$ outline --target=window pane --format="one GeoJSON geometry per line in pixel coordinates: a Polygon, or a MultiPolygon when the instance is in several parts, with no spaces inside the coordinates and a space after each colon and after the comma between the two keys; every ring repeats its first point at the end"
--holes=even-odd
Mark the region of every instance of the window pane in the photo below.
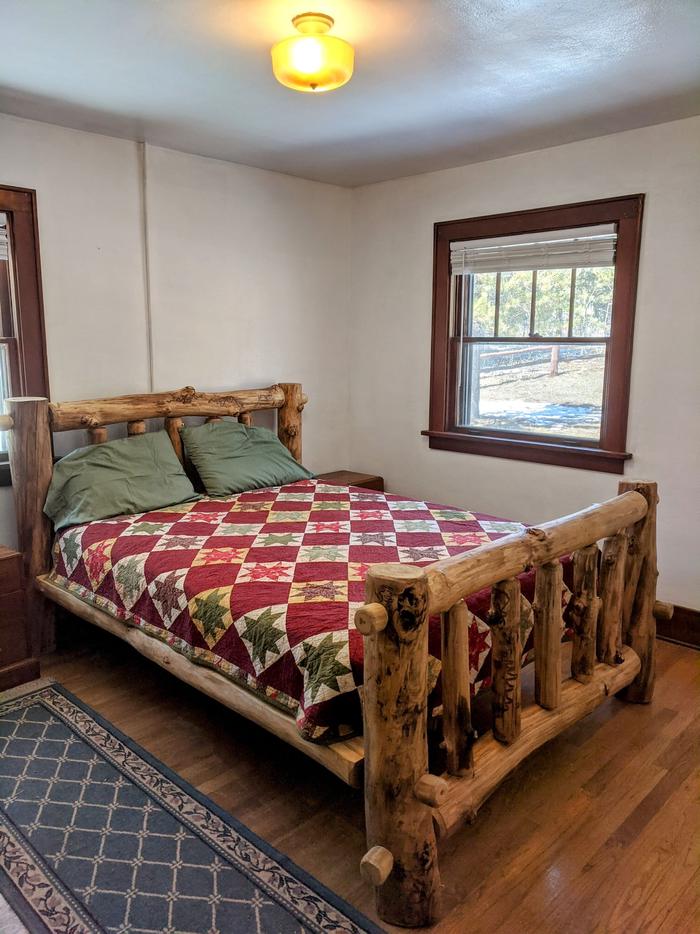
{"type": "Polygon", "coordinates": [[[601,337],[610,335],[614,276],[614,267],[577,268],[576,279],[573,322],[573,336],[586,337],[601,337]]]}
{"type": "MultiPolygon", "coordinates": [[[[5,399],[11,396],[9,381],[9,359],[6,344],[0,344],[0,413],[4,413],[4,403],[5,399]]],[[[0,432],[0,454],[7,452],[7,432],[0,432]]]]}
{"type": "Polygon", "coordinates": [[[468,370],[463,385],[464,427],[561,436],[599,441],[600,436],[605,362],[605,344],[567,344],[553,345],[483,343],[468,345],[468,370]]]}
{"type": "Polygon", "coordinates": [[[499,336],[506,337],[520,337],[529,335],[530,325],[530,315],[532,295],[532,281],[533,277],[531,271],[517,271],[515,272],[502,272],[501,277],[501,285],[499,319],[499,336]]]}
{"type": "Polygon", "coordinates": [[[572,269],[544,269],[537,272],[536,292],[535,332],[540,336],[551,337],[566,337],[568,333],[568,325],[571,291],[572,269]]]}
{"type": "Polygon", "coordinates": [[[472,276],[472,289],[471,328],[470,332],[471,336],[494,336],[496,285],[496,273],[480,273],[472,276]]]}

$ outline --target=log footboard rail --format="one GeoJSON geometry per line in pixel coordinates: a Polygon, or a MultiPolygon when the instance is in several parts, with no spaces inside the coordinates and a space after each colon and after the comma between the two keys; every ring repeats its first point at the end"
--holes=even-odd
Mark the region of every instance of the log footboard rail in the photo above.
{"type": "Polygon", "coordinates": [[[367,576],[365,605],[356,612],[355,624],[365,641],[364,695],[365,805],[368,850],[361,863],[361,874],[376,887],[377,914],[386,922],[409,927],[432,924],[440,914],[440,887],[437,842],[474,819],[481,804],[528,755],[596,708],[610,695],[623,691],[628,702],[649,703],[653,693],[655,657],[656,526],[657,486],[651,482],[621,482],[617,498],[421,568],[398,564],[371,565],[367,576]],[[475,741],[470,714],[469,631],[472,618],[465,599],[490,587],[492,603],[488,620],[492,636],[492,731],[475,741]],[[431,774],[428,751],[428,620],[438,613],[442,619],[442,744],[445,756],[444,774],[431,774]],[[523,709],[521,695],[521,623],[529,613],[535,621],[535,701],[523,709]],[[573,631],[571,677],[561,680],[561,641],[565,626],[573,631]],[[521,594],[518,575],[535,569],[535,594],[532,606],[521,594]],[[572,555],[573,588],[565,606],[561,557],[572,555]]]}

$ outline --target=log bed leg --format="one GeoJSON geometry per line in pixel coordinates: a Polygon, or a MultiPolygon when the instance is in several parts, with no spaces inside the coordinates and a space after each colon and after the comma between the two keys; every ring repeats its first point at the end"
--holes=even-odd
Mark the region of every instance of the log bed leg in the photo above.
{"type": "Polygon", "coordinates": [[[356,627],[365,635],[364,676],[365,807],[368,851],[361,866],[362,875],[376,885],[377,912],[384,922],[409,927],[426,926],[435,921],[439,911],[440,883],[432,809],[441,796],[441,779],[428,775],[427,718],[428,600],[427,578],[421,569],[406,565],[372,565],[366,580],[367,606],[358,610],[356,627]]]}
{"type": "Polygon", "coordinates": [[[653,482],[621,481],[617,492],[623,493],[633,490],[644,496],[648,504],[648,513],[632,528],[631,537],[634,541],[634,549],[628,559],[628,570],[632,567],[632,580],[636,576],[636,587],[625,587],[623,613],[623,640],[634,649],[641,661],[641,671],[624,692],[625,700],[637,703],[649,703],[653,697],[656,655],[656,619],[654,613],[656,601],[657,564],[656,517],[658,498],[657,484],[653,482]]]}
{"type": "Polygon", "coordinates": [[[8,432],[9,459],[13,485],[18,534],[18,545],[23,557],[26,607],[31,655],[38,658],[41,653],[51,651],[55,646],[54,620],[55,616],[55,605],[44,598],[34,584],[36,577],[49,571],[51,566],[52,531],[50,522],[42,512],[51,479],[53,464],[52,434],[50,429],[48,400],[41,398],[11,398],[5,400],[6,411],[13,418],[13,429],[8,432]]]}

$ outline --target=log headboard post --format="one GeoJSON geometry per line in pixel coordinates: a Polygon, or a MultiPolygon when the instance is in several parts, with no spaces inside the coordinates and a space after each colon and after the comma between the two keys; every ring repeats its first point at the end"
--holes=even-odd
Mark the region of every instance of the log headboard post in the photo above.
{"type": "Polygon", "coordinates": [[[9,458],[16,514],[19,550],[22,552],[26,593],[26,604],[31,654],[36,657],[54,647],[54,605],[44,598],[34,584],[36,577],[49,571],[51,564],[52,530],[50,521],[44,514],[43,509],[51,479],[53,462],[53,449],[48,400],[44,398],[9,398],[5,402],[6,413],[13,419],[13,427],[8,433],[9,458]]]}
{"type": "Polygon", "coordinates": [[[279,383],[280,388],[284,394],[284,402],[278,411],[278,435],[283,444],[287,447],[294,458],[300,462],[302,457],[302,421],[301,414],[308,398],[303,394],[301,383],[279,383]]]}

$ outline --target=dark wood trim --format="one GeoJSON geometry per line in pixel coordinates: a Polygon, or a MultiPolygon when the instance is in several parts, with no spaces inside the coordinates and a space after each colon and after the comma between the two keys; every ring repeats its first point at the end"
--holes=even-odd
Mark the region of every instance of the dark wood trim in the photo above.
{"type": "Polygon", "coordinates": [[[19,662],[0,671],[0,691],[8,690],[12,688],[36,679],[40,677],[40,661],[36,658],[30,658],[19,662]]]}
{"type": "MultiPolygon", "coordinates": [[[[624,462],[633,455],[625,453],[634,319],[644,194],[628,196],[438,223],[434,227],[433,308],[432,325],[430,409],[428,437],[432,448],[597,470],[620,474],[624,472],[624,462]],[[490,434],[457,426],[455,416],[456,355],[450,330],[450,245],[453,240],[476,239],[588,226],[615,222],[618,233],[612,323],[609,339],[541,339],[541,343],[607,343],[603,396],[603,408],[600,443],[588,445],[579,439],[523,438],[495,431],[490,434]]],[[[494,341],[507,342],[504,337],[494,341]]]]}
{"type": "Polygon", "coordinates": [[[13,379],[20,385],[13,385],[12,390],[15,395],[30,395],[48,397],[49,387],[41,275],[36,192],[31,189],[23,189],[12,186],[1,186],[0,191],[0,212],[6,213],[13,254],[13,282],[15,298],[17,353],[17,373],[13,379]]]}
{"type": "Polygon", "coordinates": [[[676,605],[671,620],[657,619],[657,638],[693,648],[700,649],[700,610],[676,605]]]}
{"type": "Polygon", "coordinates": [[[532,461],[553,465],[600,471],[615,474],[622,474],[624,470],[624,462],[633,456],[628,453],[603,450],[599,448],[582,446],[580,442],[574,444],[560,443],[538,440],[526,440],[521,438],[478,434],[465,431],[444,432],[427,430],[421,433],[429,438],[429,447],[435,449],[509,459],[532,461]]]}

